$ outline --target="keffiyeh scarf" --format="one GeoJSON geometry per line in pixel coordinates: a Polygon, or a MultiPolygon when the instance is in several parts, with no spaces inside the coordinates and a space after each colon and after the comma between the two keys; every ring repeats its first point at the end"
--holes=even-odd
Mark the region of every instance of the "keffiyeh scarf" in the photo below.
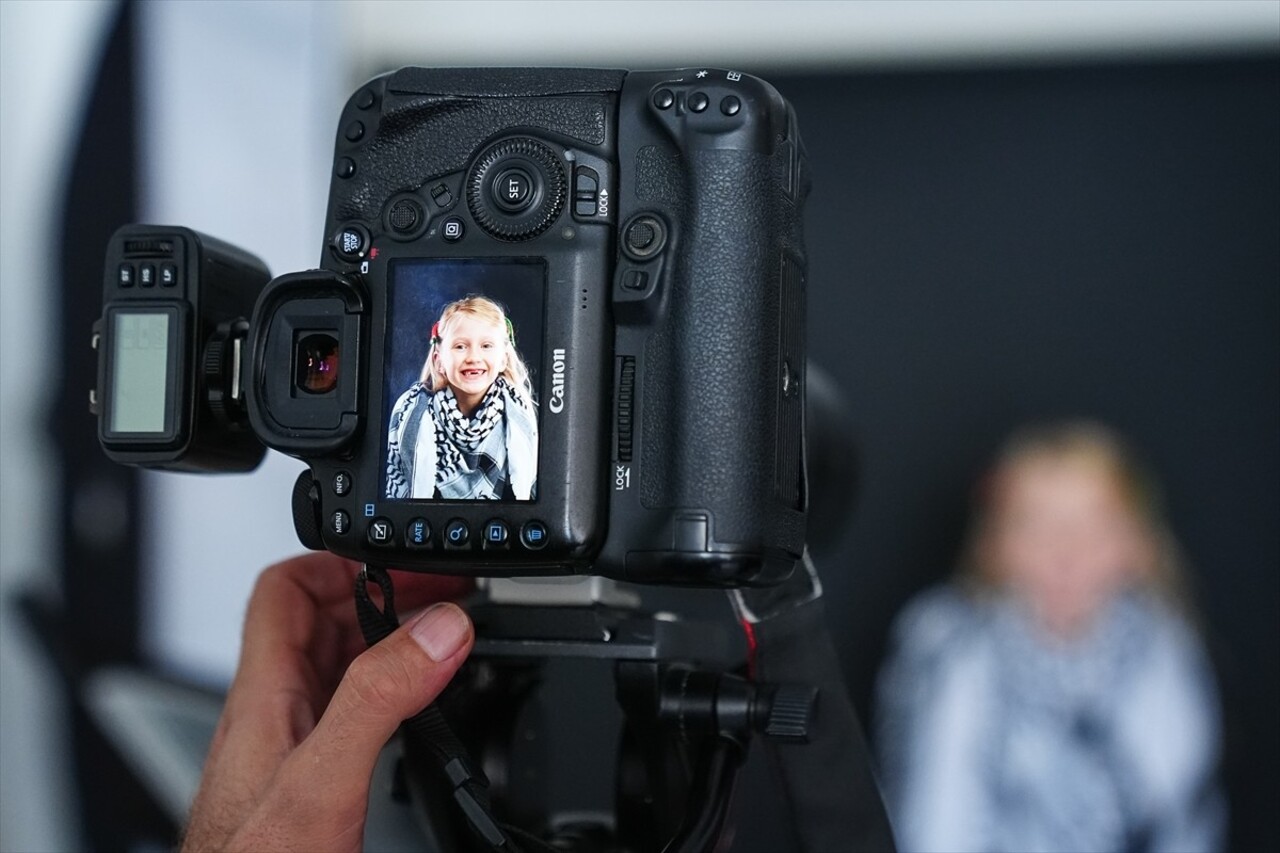
{"type": "Polygon", "coordinates": [[[450,387],[434,394],[418,383],[400,399],[392,414],[389,430],[386,491],[387,498],[431,498],[438,493],[441,498],[460,500],[483,499],[502,499],[509,476],[508,453],[508,426],[513,414],[516,426],[526,424],[534,430],[532,416],[504,376],[498,376],[470,417],[461,412],[454,392],[450,387]],[[423,470],[421,453],[434,453],[434,463],[423,470]],[[432,484],[423,480],[433,472],[432,484]]]}

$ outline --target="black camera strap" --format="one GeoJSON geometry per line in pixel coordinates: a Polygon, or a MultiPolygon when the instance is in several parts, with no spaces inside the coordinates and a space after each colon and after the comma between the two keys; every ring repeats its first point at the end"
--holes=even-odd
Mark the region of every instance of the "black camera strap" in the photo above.
{"type": "Polygon", "coordinates": [[[788,582],[772,588],[735,590],[730,593],[732,603],[747,632],[751,647],[750,669],[753,680],[798,682],[818,688],[818,698],[810,724],[808,742],[804,746],[763,740],[775,776],[782,783],[800,850],[809,853],[836,851],[894,851],[893,834],[874,775],[870,753],[847,691],[835,648],[826,625],[821,583],[807,551],[788,582]]]}
{"type": "MultiPolygon", "coordinates": [[[[512,837],[519,837],[534,849],[550,849],[522,831],[497,821],[492,812],[488,791],[488,779],[449,725],[439,707],[434,702],[401,724],[401,730],[411,754],[424,754],[432,757],[453,789],[453,797],[477,839],[489,849],[522,853],[512,837]]],[[[379,567],[366,565],[356,578],[355,599],[358,622],[365,640],[370,647],[389,636],[400,625],[394,607],[394,588],[388,573],[379,567]],[[381,591],[384,605],[380,609],[369,596],[368,583],[372,579],[381,591]]]]}

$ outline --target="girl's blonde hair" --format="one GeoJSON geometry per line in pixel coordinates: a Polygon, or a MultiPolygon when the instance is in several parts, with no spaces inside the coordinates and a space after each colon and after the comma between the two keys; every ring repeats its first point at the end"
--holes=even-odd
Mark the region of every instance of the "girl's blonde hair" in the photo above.
{"type": "Polygon", "coordinates": [[[503,332],[503,338],[506,349],[506,366],[502,373],[517,395],[521,397],[531,408],[536,404],[528,371],[515,346],[514,327],[500,304],[486,297],[470,295],[446,305],[431,331],[431,341],[429,350],[421,372],[420,380],[429,391],[443,390],[447,383],[444,374],[435,368],[438,350],[453,319],[460,314],[469,315],[498,326],[503,332]]]}
{"type": "Polygon", "coordinates": [[[1162,498],[1154,478],[1143,468],[1136,455],[1114,430],[1093,421],[1079,420],[1026,427],[1013,434],[999,452],[990,471],[975,491],[972,518],[960,566],[960,577],[973,589],[988,589],[1002,582],[998,568],[983,557],[984,546],[991,534],[1004,479],[1026,462],[1041,460],[1078,463],[1096,469],[1111,482],[1144,539],[1148,558],[1143,565],[1135,566],[1136,580],[1190,618],[1182,551],[1164,515],[1162,498]]]}

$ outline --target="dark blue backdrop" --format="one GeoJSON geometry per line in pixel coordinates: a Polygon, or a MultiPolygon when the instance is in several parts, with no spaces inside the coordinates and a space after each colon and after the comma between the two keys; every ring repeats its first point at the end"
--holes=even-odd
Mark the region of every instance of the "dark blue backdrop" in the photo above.
{"type": "Polygon", "coordinates": [[[503,307],[515,330],[516,348],[528,368],[535,397],[541,398],[540,378],[542,364],[543,318],[545,294],[545,265],[539,262],[513,261],[433,260],[429,261],[401,261],[393,264],[390,280],[384,377],[384,405],[382,428],[386,428],[391,408],[402,393],[419,378],[430,344],[430,330],[447,304],[470,295],[486,296],[503,307]]]}

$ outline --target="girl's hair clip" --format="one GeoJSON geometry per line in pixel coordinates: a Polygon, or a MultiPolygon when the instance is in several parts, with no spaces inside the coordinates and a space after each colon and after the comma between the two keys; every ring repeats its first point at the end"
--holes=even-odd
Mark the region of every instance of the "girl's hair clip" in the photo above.
{"type": "Polygon", "coordinates": [[[515,334],[513,322],[508,317],[504,317],[507,332],[509,340],[514,348],[515,343],[515,334]]]}
{"type": "Polygon", "coordinates": [[[439,334],[439,321],[433,324],[431,331],[431,343],[439,344],[442,340],[439,334]]]}

